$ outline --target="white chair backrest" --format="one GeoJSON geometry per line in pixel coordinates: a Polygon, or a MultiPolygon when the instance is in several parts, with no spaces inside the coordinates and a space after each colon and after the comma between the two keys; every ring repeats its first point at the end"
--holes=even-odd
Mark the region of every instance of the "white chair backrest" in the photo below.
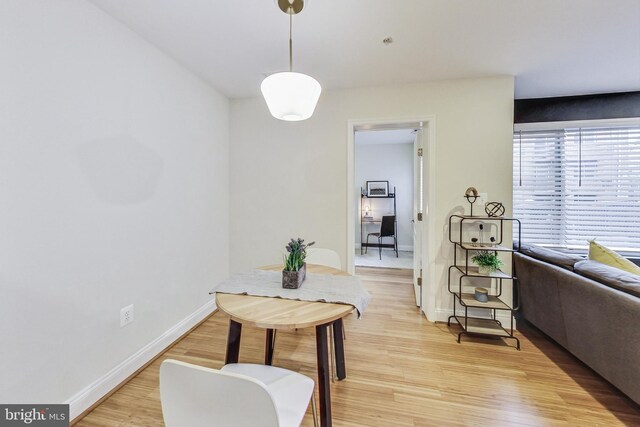
{"type": "Polygon", "coordinates": [[[342,269],[340,257],[339,257],[338,253],[330,249],[318,248],[313,247],[308,249],[306,258],[306,262],[310,264],[315,264],[327,266],[335,268],[340,270],[342,269]]]}
{"type": "Polygon", "coordinates": [[[279,427],[278,416],[271,396],[263,384],[250,377],[229,373],[168,359],[163,362],[160,369],[160,388],[163,417],[166,427],[279,427]]]}

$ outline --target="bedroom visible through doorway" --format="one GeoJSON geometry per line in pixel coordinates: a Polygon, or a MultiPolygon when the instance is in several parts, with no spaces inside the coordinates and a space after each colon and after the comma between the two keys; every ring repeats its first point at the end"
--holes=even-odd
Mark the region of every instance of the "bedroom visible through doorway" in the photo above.
{"type": "Polygon", "coordinates": [[[354,185],[355,191],[355,246],[354,262],[356,266],[414,269],[414,147],[418,131],[414,126],[403,129],[357,130],[354,135],[355,151],[354,185]]]}

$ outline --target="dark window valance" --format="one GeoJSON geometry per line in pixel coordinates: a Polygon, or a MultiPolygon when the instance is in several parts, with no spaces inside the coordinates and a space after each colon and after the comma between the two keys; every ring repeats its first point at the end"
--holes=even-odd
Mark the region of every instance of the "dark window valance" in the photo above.
{"type": "Polygon", "coordinates": [[[627,92],[560,97],[527,99],[516,99],[514,106],[514,123],[532,123],[562,121],[592,120],[640,117],[640,91],[634,92],[627,92]]]}

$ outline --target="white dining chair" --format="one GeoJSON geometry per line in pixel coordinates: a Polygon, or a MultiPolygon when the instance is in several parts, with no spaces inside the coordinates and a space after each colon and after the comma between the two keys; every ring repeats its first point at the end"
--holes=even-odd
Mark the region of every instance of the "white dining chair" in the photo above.
{"type": "Polygon", "coordinates": [[[306,262],[310,264],[314,264],[327,266],[341,270],[342,269],[340,257],[338,253],[330,249],[320,248],[316,248],[314,247],[307,250],[306,262]]]}
{"type": "Polygon", "coordinates": [[[271,366],[250,364],[227,364],[219,370],[207,368],[167,358],[160,366],[160,391],[163,417],[166,427],[299,427],[303,419],[310,401],[312,402],[314,425],[317,426],[314,390],[316,385],[312,379],[292,371],[271,366]]]}

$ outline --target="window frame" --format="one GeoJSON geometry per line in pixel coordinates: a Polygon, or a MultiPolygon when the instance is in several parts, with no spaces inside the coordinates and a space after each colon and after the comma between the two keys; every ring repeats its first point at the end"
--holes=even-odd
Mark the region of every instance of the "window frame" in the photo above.
{"type": "MultiPolygon", "coordinates": [[[[513,210],[515,215],[518,198],[522,195],[516,196],[516,192],[522,177],[522,168],[517,169],[521,164],[522,146],[518,147],[518,133],[523,132],[544,132],[550,135],[556,132],[562,132],[565,136],[557,143],[563,145],[555,151],[556,155],[562,153],[558,158],[561,162],[560,170],[563,175],[559,178],[562,183],[560,190],[562,199],[561,206],[561,216],[567,215],[570,209],[564,207],[565,194],[568,187],[565,182],[567,180],[566,169],[570,169],[570,164],[565,155],[568,149],[565,137],[569,134],[568,130],[579,128],[585,129],[594,128],[630,126],[640,128],[640,118],[635,118],[592,120],[566,121],[531,123],[522,123],[514,124],[512,144],[513,150],[513,210]]],[[[585,246],[579,245],[567,244],[572,240],[562,235],[558,241],[540,245],[565,252],[585,255],[589,249],[585,238],[585,246]]],[[[632,250],[619,250],[620,253],[633,258],[640,259],[640,247],[632,250]]],[[[560,221],[555,228],[567,226],[565,222],[560,221]]],[[[554,170],[549,165],[549,171],[554,170]]],[[[549,203],[555,203],[552,199],[549,203]]]]}

